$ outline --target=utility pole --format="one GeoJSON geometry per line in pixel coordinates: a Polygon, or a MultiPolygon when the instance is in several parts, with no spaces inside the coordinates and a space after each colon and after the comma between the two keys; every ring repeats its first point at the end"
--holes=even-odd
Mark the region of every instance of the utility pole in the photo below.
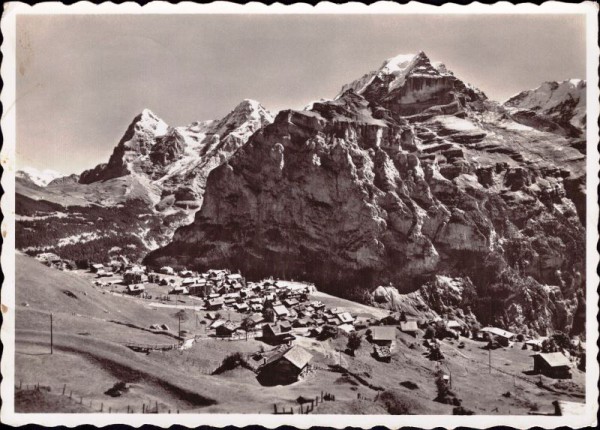
{"type": "Polygon", "coordinates": [[[51,312],[50,317],[50,340],[51,352],[51,356],[53,353],[53,315],[51,312]]]}

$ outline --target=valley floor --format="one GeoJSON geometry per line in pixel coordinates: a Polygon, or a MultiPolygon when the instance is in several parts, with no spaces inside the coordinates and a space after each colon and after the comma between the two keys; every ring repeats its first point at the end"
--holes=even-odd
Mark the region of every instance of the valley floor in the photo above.
{"type": "MultiPolygon", "coordinates": [[[[251,336],[248,340],[221,340],[209,336],[202,303],[187,297],[182,302],[159,305],[156,301],[122,296],[94,284],[90,275],[82,272],[63,272],[45,267],[33,259],[17,254],[15,390],[16,412],[79,412],[240,413],[273,413],[275,407],[299,410],[298,397],[313,399],[327,393],[335,396],[335,401],[320,402],[312,413],[349,414],[385,414],[390,412],[382,393],[391,391],[409,414],[452,414],[453,406],[437,402],[436,373],[439,369],[451,378],[451,388],[464,407],[478,414],[504,414],[553,413],[552,400],[583,402],[585,374],[574,369],[572,380],[558,382],[538,375],[528,376],[525,372],[532,368],[531,351],[521,349],[520,344],[492,352],[490,369],[488,351],[482,348],[483,343],[461,338],[465,346],[459,349],[457,341],[442,340],[440,348],[446,359],[441,362],[429,361],[422,340],[396,330],[396,349],[389,363],[377,361],[372,357],[372,347],[365,338],[354,356],[345,353],[347,338],[343,335],[324,341],[302,336],[303,329],[296,330],[296,343],[312,353],[311,369],[305,377],[290,385],[269,387],[261,385],[252,370],[240,367],[217,374],[213,374],[227,356],[235,352],[249,354],[272,347],[251,336]],[[187,316],[180,326],[198,339],[191,348],[144,353],[134,352],[125,344],[178,345],[175,336],[147,331],[151,324],[166,324],[175,331],[179,322],[177,314],[184,306],[187,316]],[[105,394],[114,384],[121,381],[129,386],[118,398],[105,394]],[[50,316],[52,312],[53,347],[50,354],[50,316]]],[[[387,311],[340,299],[318,292],[311,298],[362,315],[381,318],[387,311]]],[[[242,314],[224,311],[231,320],[242,320],[242,314]]]]}

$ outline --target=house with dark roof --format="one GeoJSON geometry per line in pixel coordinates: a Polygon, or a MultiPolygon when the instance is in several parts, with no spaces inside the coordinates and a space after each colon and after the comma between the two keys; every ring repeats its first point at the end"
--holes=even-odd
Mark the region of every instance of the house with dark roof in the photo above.
{"type": "Polygon", "coordinates": [[[309,352],[299,346],[294,346],[276,353],[266,359],[264,364],[260,367],[259,372],[258,379],[261,384],[270,386],[277,385],[286,385],[295,382],[307,373],[312,356],[309,352]]]}
{"type": "Polygon", "coordinates": [[[239,324],[237,324],[231,321],[226,321],[225,323],[216,327],[216,335],[219,337],[231,337],[236,331],[239,327],[239,324]]]}
{"type": "Polygon", "coordinates": [[[287,343],[289,343],[296,338],[289,332],[283,331],[280,325],[272,324],[264,324],[262,328],[262,340],[269,344],[276,345],[287,343]]]}
{"type": "Polygon", "coordinates": [[[532,356],[534,361],[534,373],[538,374],[542,374],[549,377],[559,379],[571,379],[571,364],[568,358],[560,352],[554,352],[552,353],[539,353],[532,356]]]}

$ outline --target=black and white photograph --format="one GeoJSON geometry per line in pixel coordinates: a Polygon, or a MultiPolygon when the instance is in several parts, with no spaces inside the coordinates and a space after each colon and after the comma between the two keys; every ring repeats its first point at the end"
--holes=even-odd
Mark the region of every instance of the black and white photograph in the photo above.
{"type": "Polygon", "coordinates": [[[597,291],[598,78],[597,7],[596,3],[434,7],[380,3],[372,5],[189,5],[27,5],[9,2],[2,18],[3,137],[2,268],[6,277],[2,289],[2,422],[12,424],[75,424],[294,425],[419,427],[508,425],[517,428],[595,425],[598,408],[597,291]]]}

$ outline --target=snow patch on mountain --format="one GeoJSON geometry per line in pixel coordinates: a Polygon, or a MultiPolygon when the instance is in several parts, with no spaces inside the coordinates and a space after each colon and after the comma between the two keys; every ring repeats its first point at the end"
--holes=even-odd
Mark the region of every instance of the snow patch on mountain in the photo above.
{"type": "Polygon", "coordinates": [[[16,177],[31,181],[38,186],[42,187],[46,187],[49,183],[58,178],[65,176],[65,175],[61,173],[54,170],[49,169],[39,170],[35,168],[31,167],[26,167],[16,172],[16,177]]]}

